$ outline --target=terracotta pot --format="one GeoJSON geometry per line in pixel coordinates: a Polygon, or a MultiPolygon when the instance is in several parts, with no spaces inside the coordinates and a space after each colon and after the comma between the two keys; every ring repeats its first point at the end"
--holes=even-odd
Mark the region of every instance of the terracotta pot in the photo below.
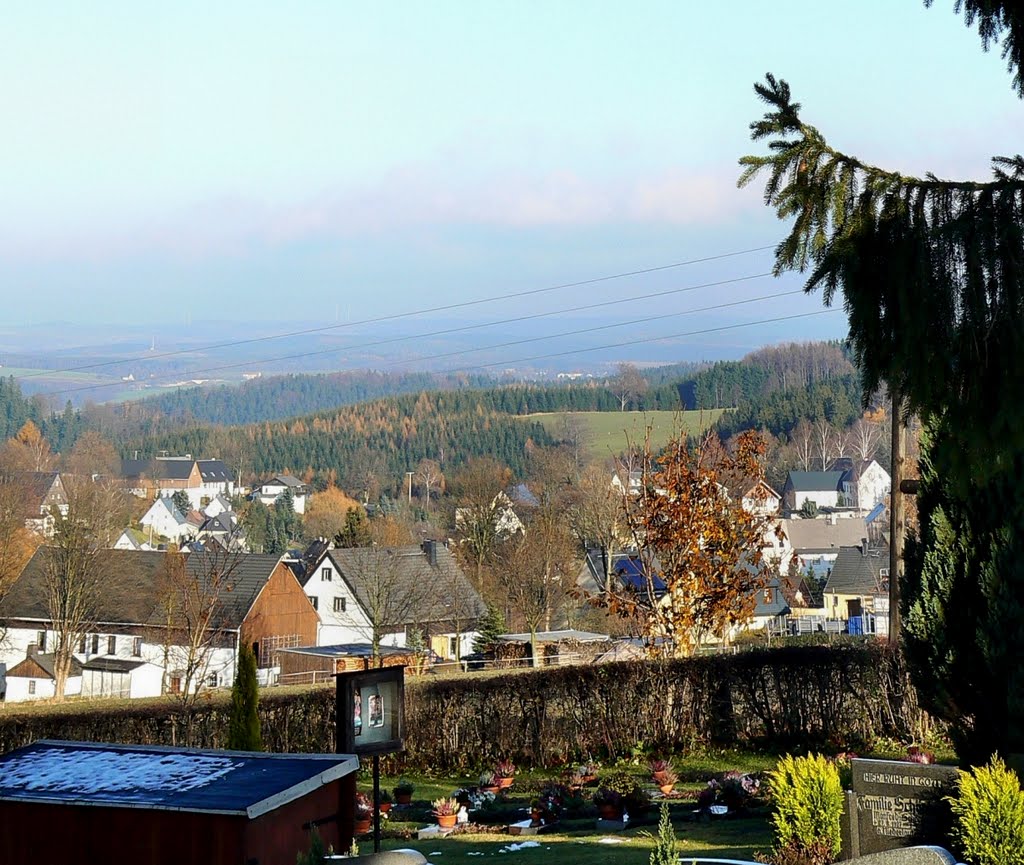
{"type": "Polygon", "coordinates": [[[395,793],[395,799],[397,804],[406,805],[411,804],[412,798],[412,793],[395,793]]]}
{"type": "Polygon", "coordinates": [[[513,785],[514,777],[499,777],[497,780],[500,789],[506,789],[513,785]]]}
{"type": "Polygon", "coordinates": [[[451,828],[456,825],[457,815],[452,814],[450,815],[435,815],[438,825],[442,828],[451,828]]]}
{"type": "Polygon", "coordinates": [[[369,818],[364,819],[356,818],[353,831],[355,835],[363,835],[370,832],[371,824],[372,820],[369,818]]]}
{"type": "Polygon", "coordinates": [[[608,804],[600,804],[598,807],[599,818],[606,820],[621,820],[623,812],[620,806],[608,804]]]}
{"type": "Polygon", "coordinates": [[[666,771],[657,771],[652,773],[652,779],[659,787],[664,783],[666,775],[666,771]]]}
{"type": "Polygon", "coordinates": [[[381,802],[379,809],[381,813],[387,813],[391,810],[392,806],[392,802],[381,802]]]}
{"type": "Polygon", "coordinates": [[[667,784],[662,784],[659,788],[662,794],[667,796],[673,791],[674,787],[674,783],[667,784]]]}

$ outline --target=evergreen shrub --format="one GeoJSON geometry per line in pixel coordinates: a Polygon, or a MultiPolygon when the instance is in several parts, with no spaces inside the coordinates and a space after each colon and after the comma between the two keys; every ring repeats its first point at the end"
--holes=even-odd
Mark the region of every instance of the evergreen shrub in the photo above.
{"type": "Polygon", "coordinates": [[[809,865],[834,861],[840,852],[841,840],[841,824],[844,800],[838,769],[832,762],[820,755],[797,757],[787,754],[768,775],[768,787],[775,809],[771,819],[775,835],[772,862],[787,863],[805,862],[809,865]]]}
{"type": "Polygon", "coordinates": [[[965,860],[972,865],[1024,865],[1024,793],[1015,772],[1007,768],[1001,759],[994,756],[988,764],[959,774],[957,795],[949,798],[955,819],[953,834],[963,853],[965,860]]]}

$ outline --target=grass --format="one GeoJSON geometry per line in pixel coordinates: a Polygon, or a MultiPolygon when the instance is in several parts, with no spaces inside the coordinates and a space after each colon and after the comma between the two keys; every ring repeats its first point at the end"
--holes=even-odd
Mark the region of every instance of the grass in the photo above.
{"type": "Polygon", "coordinates": [[[626,449],[629,443],[643,443],[647,428],[651,427],[650,438],[652,451],[658,451],[675,435],[681,431],[691,435],[708,428],[717,421],[723,409],[701,411],[603,412],[585,412],[573,413],[563,412],[532,414],[523,417],[540,422],[550,434],[557,438],[563,438],[566,433],[566,418],[573,417],[584,425],[584,438],[587,450],[592,458],[603,458],[619,454],[626,449]]]}

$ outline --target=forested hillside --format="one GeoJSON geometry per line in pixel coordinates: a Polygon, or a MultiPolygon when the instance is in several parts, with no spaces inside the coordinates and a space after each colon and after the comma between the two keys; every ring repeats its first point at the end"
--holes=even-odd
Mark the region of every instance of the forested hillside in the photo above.
{"type": "Polygon", "coordinates": [[[529,447],[554,443],[541,424],[515,419],[504,405],[518,402],[504,389],[484,391],[425,392],[364,403],[299,419],[234,427],[200,426],[122,445],[122,451],[150,455],[161,449],[176,453],[186,452],[224,459],[230,467],[248,477],[286,470],[320,485],[333,482],[352,490],[377,489],[394,495],[402,491],[406,472],[414,470],[421,459],[435,460],[447,470],[461,467],[470,457],[490,455],[521,474],[529,447]]]}

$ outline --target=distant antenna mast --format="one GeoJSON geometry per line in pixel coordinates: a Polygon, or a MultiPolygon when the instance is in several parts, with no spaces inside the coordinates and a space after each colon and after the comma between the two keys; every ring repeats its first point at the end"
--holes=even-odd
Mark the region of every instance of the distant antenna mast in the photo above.
{"type": "Polygon", "coordinates": [[[151,338],[151,343],[150,352],[154,352],[155,350],[155,336],[151,338]]]}

